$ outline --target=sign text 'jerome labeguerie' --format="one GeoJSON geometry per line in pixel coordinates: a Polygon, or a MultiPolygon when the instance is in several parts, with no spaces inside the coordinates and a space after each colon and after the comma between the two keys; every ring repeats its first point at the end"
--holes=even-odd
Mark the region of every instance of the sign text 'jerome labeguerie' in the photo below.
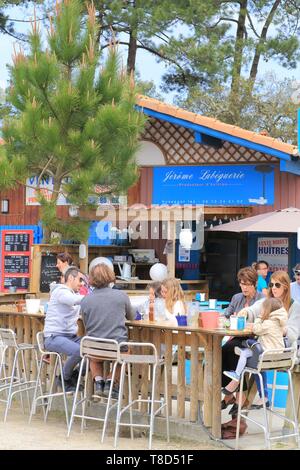
{"type": "Polygon", "coordinates": [[[257,205],[272,204],[274,201],[274,168],[270,165],[232,165],[228,166],[198,166],[182,167],[184,166],[154,168],[153,173],[153,187],[152,204],[194,204],[217,205],[230,205],[234,206],[239,205],[257,205]]]}

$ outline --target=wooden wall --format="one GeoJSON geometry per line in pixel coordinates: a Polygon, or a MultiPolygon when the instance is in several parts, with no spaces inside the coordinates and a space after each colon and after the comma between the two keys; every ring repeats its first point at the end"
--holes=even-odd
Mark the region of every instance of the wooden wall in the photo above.
{"type": "MultiPolygon", "coordinates": [[[[300,176],[294,175],[290,173],[280,172],[279,168],[275,168],[275,201],[274,205],[252,207],[251,215],[255,215],[278,209],[283,209],[289,207],[295,207],[300,208],[300,176]]],[[[38,223],[39,219],[39,206],[25,206],[25,188],[21,186],[16,189],[0,192],[0,199],[9,199],[9,214],[0,214],[0,226],[5,225],[33,225],[38,223]]],[[[137,184],[128,190],[128,204],[129,206],[135,203],[141,203],[150,206],[152,201],[152,186],[153,168],[147,167],[140,169],[140,178],[137,184]]],[[[68,219],[68,206],[58,206],[57,212],[59,217],[68,219]]]]}

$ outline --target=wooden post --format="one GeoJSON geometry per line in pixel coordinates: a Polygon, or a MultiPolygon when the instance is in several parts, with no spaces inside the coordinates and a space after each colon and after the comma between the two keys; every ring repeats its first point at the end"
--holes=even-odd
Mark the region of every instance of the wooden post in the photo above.
{"type": "MultiPolygon", "coordinates": [[[[82,257],[81,259],[79,255],[79,261],[80,270],[85,273],[88,273],[88,242],[86,241],[85,241],[80,244],[85,246],[85,255],[86,255],[83,259],[82,257]]],[[[80,252],[80,247],[79,250],[80,252]]]]}
{"type": "Polygon", "coordinates": [[[167,252],[167,260],[168,276],[172,278],[176,277],[175,276],[175,252],[176,232],[176,222],[172,220],[168,222],[168,242],[172,241],[172,245],[169,248],[167,252]]]}

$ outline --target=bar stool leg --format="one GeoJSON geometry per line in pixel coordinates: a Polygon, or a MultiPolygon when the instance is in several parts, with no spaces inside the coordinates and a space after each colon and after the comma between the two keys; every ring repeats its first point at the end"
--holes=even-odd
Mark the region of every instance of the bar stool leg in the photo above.
{"type": "Polygon", "coordinates": [[[167,372],[167,368],[165,364],[164,367],[164,391],[165,395],[164,399],[165,403],[165,408],[166,426],[167,441],[168,443],[170,442],[169,423],[169,411],[168,392],[168,387],[167,372]]]}
{"type": "MultiPolygon", "coordinates": [[[[263,401],[263,410],[264,416],[265,426],[263,426],[264,433],[266,446],[267,449],[271,449],[270,432],[269,423],[267,413],[266,403],[264,399],[263,401]]],[[[257,374],[259,378],[260,386],[260,387],[263,392],[263,383],[262,376],[260,372],[257,373],[257,374]]]]}
{"type": "Polygon", "coordinates": [[[124,384],[125,372],[126,363],[124,362],[121,367],[120,381],[119,390],[119,394],[117,408],[116,424],[115,429],[114,446],[116,449],[118,439],[120,419],[121,415],[121,410],[123,395],[124,384]]]}
{"type": "MultiPolygon", "coordinates": [[[[35,413],[36,415],[36,404],[37,390],[40,384],[40,389],[42,393],[42,387],[40,381],[41,372],[43,363],[43,358],[44,354],[42,354],[40,361],[38,365],[37,377],[36,378],[36,383],[33,396],[31,409],[29,419],[29,424],[31,423],[32,417],[35,413]]],[[[44,409],[44,413],[45,415],[45,411],[44,409]]]]}
{"type": "MultiPolygon", "coordinates": [[[[25,361],[24,350],[21,350],[20,352],[21,356],[21,360],[23,371],[23,375],[24,379],[26,383],[29,379],[29,377],[27,374],[25,361]]],[[[30,411],[30,400],[29,396],[28,385],[26,385],[26,393],[28,408],[30,411]]],[[[30,370],[29,373],[30,375],[30,370]]]]}
{"type": "MultiPolygon", "coordinates": [[[[128,398],[130,404],[132,401],[132,392],[131,373],[131,368],[129,363],[127,364],[128,380],[128,398]]],[[[133,428],[132,424],[133,422],[133,417],[132,406],[129,407],[130,425],[130,431],[131,439],[135,438],[134,437],[133,428]]]]}
{"type": "Polygon", "coordinates": [[[155,412],[154,407],[155,393],[156,387],[157,371],[157,367],[155,363],[153,367],[152,382],[151,401],[150,418],[149,437],[149,451],[152,447],[152,438],[154,423],[154,414],[155,412]]]}
{"type": "MultiPolygon", "coordinates": [[[[18,362],[18,354],[19,350],[16,350],[13,363],[11,374],[10,382],[8,392],[7,400],[4,417],[4,422],[6,422],[7,418],[8,411],[11,406],[12,396],[12,392],[14,379],[16,371],[17,369],[19,376],[19,381],[20,379],[20,374],[18,362]]],[[[22,392],[21,394],[21,401],[23,409],[23,413],[24,412],[24,408],[22,398],[22,392]]]]}
{"type": "MultiPolygon", "coordinates": [[[[68,427],[67,436],[68,438],[70,435],[71,429],[73,422],[75,413],[77,406],[77,399],[79,391],[80,381],[82,374],[84,359],[82,359],[80,366],[79,372],[78,379],[75,392],[74,395],[73,401],[71,414],[68,427]]],[[[82,415],[84,415],[85,407],[84,408],[85,400],[83,400],[82,405],[82,415]]],[[[82,417],[81,424],[81,432],[83,429],[83,423],[84,421],[82,417]]],[[[81,398],[85,399],[86,395],[86,394],[81,398]]],[[[87,373],[86,371],[86,377],[84,378],[87,378],[88,371],[87,373]]],[[[85,393],[86,391],[86,382],[85,384],[85,393]]]]}
{"type": "Polygon", "coordinates": [[[293,423],[294,431],[296,435],[296,441],[298,448],[300,447],[299,430],[299,426],[297,414],[295,404],[294,393],[292,377],[291,372],[289,369],[288,372],[289,387],[291,396],[291,401],[293,416],[293,423]]]}
{"type": "MultiPolygon", "coordinates": [[[[85,427],[86,429],[86,421],[84,417],[85,416],[86,404],[87,391],[88,387],[88,382],[90,371],[90,362],[88,357],[84,357],[81,362],[82,366],[81,373],[82,375],[83,365],[85,360],[86,362],[86,373],[84,383],[84,394],[82,404],[82,416],[83,416],[81,420],[81,431],[82,433],[85,427]]],[[[75,396],[74,398],[74,404],[75,402],[75,396]]],[[[74,412],[75,414],[75,409],[74,412]]]]}
{"type": "MultiPolygon", "coordinates": [[[[240,425],[241,415],[240,415],[242,407],[242,394],[240,391],[239,396],[238,410],[237,419],[236,436],[236,440],[235,449],[238,450],[239,442],[239,435],[240,425]]],[[[241,392],[243,390],[244,378],[244,376],[245,374],[243,370],[241,377],[239,390],[240,389],[241,392]]]]}

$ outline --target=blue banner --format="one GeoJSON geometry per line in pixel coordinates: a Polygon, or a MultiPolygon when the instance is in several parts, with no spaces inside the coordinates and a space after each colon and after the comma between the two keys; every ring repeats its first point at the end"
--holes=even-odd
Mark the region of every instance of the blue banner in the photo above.
{"type": "Polygon", "coordinates": [[[274,169],[272,165],[264,164],[260,165],[200,166],[178,166],[160,167],[154,168],[153,175],[153,183],[152,204],[181,204],[179,205],[190,204],[194,205],[199,204],[214,206],[224,205],[229,206],[247,205],[245,206],[274,204],[274,169]]]}

